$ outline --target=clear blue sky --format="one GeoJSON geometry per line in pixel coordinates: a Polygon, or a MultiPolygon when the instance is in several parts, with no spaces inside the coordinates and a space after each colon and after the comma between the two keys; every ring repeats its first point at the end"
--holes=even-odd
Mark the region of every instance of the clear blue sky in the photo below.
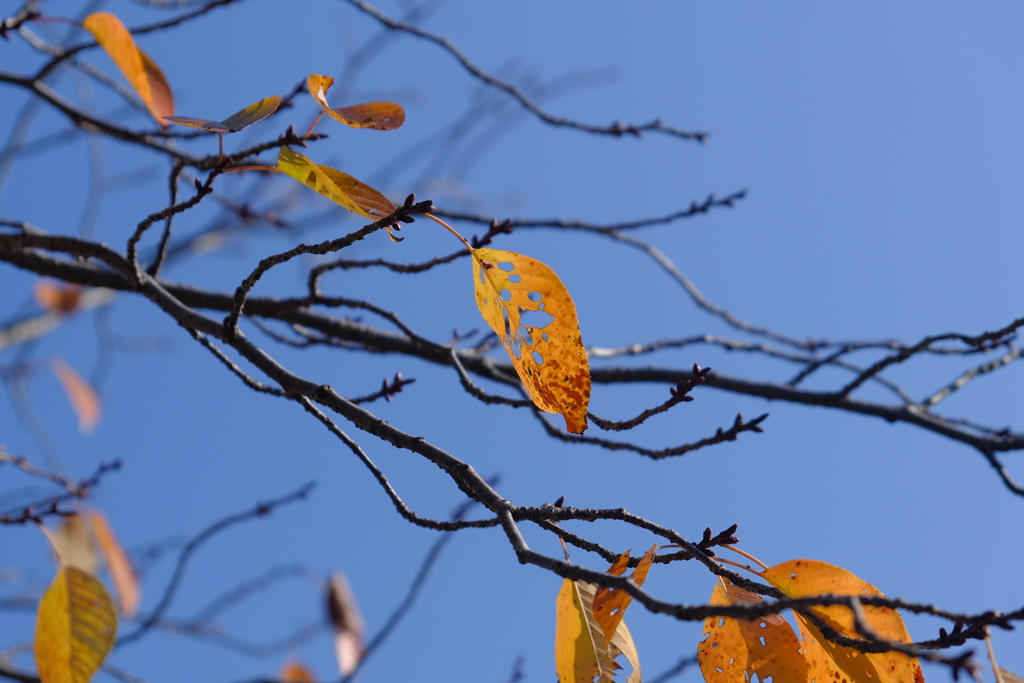
{"type": "MultiPolygon", "coordinates": [[[[440,205],[507,217],[564,217],[601,222],[668,214],[712,193],[750,192],[735,208],[643,232],[714,302],[746,320],[798,338],[917,340],[931,333],[991,331],[1021,316],[1022,186],[1024,179],[1024,8],[1018,3],[637,3],[439,3],[424,27],[449,38],[484,69],[525,87],[553,83],[542,104],[551,113],[596,124],[652,121],[711,133],[707,146],[658,136],[613,140],[546,126],[482,87],[437,47],[409,38],[386,40],[354,84],[351,100],[393,99],[407,106],[407,126],[385,135],[326,126],[315,155],[401,199],[411,191],[440,205]],[[449,148],[428,145],[481,97],[498,113],[449,148]]],[[[967,447],[905,425],[705,390],[636,433],[637,441],[659,447],[701,438],[735,416],[771,412],[763,434],[665,462],[550,442],[527,412],[481,405],[460,391],[453,372],[397,357],[353,356],[321,350],[278,356],[299,373],[351,395],[367,393],[396,371],[418,379],[395,401],[370,408],[383,418],[456,454],[487,476],[501,474],[500,492],[514,502],[536,505],[564,496],[575,507],[621,506],[695,538],[737,522],[743,547],[770,564],[804,556],[843,565],[891,595],[965,612],[1018,609],[1024,602],[1021,499],[1008,494],[984,460],[967,447]]],[[[296,405],[249,391],[166,317],[135,297],[122,296],[109,310],[109,326],[130,342],[101,368],[105,417],[91,436],[82,437],[45,360],[56,354],[94,376],[100,363],[94,316],[78,315],[32,350],[39,371],[28,383],[28,397],[68,472],[83,476],[103,460],[122,458],[126,470],[105,480],[95,500],[129,549],[139,551],[155,540],[189,537],[216,519],[316,480],[311,499],[227,532],[197,554],[171,615],[186,619],[215,596],[273,566],[300,563],[316,575],[345,570],[372,634],[399,601],[436,534],[404,523],[360,464],[296,405]]],[[[502,681],[522,655],[529,681],[551,680],[556,576],[519,564],[499,532],[469,530],[452,541],[416,608],[365,672],[363,680],[502,681]]],[[[248,0],[183,29],[139,39],[174,86],[180,115],[220,118],[261,97],[286,93],[311,73],[338,74],[351,51],[378,37],[378,26],[344,2],[248,0]]],[[[647,259],[593,236],[522,229],[500,246],[540,258],[559,273],[576,300],[585,343],[601,347],[703,334],[739,336],[703,313],[647,259]]],[[[438,340],[479,325],[466,264],[458,263],[414,280],[371,272],[330,276],[325,291],[391,306],[418,332],[438,340]]],[[[50,232],[75,234],[88,196],[86,143],[76,142],[24,159],[0,193],[0,217],[26,220],[50,232]]],[[[185,637],[156,635],[112,655],[111,663],[152,683],[183,679],[224,683],[276,673],[286,654],[255,660],[185,637]]],[[[305,241],[326,239],[357,226],[309,194],[311,220],[300,235],[268,229],[166,271],[167,278],[213,288],[233,288],[260,258],[305,241]]],[[[119,249],[138,221],[166,200],[162,162],[110,141],[102,142],[103,174],[110,182],[94,227],[98,238],[119,249]]],[[[254,642],[271,641],[320,616],[318,585],[292,578],[225,615],[224,629],[254,642]]],[[[444,517],[461,499],[433,467],[352,430],[410,504],[425,516],[444,517]]],[[[1022,425],[1020,365],[977,381],[948,401],[945,410],[996,426],[1022,425]]],[[[646,673],[652,677],[695,649],[701,629],[632,608],[629,620],[646,673]]],[[[783,382],[794,370],[706,347],[689,347],[650,361],[783,382]]],[[[454,239],[427,221],[417,221],[397,246],[380,234],[356,247],[358,256],[413,261],[456,249],[454,239]]],[[[35,530],[3,528],[0,567],[27,567],[40,587],[52,573],[45,544],[35,530]]],[[[660,596],[691,604],[707,601],[714,582],[697,566],[656,566],[647,585],[660,596]]],[[[620,419],[665,399],[665,386],[597,387],[592,409],[620,419]]],[[[964,365],[932,358],[892,374],[917,398],[953,380],[964,365]]],[[[296,107],[225,142],[230,149],[306,124],[316,109],[302,96],[296,107]]],[[[33,276],[0,266],[0,320],[28,309],[33,276]]],[[[0,404],[0,443],[41,463],[43,455],[5,399],[0,404]]],[[[621,550],[647,548],[653,539],[608,525],[578,528],[621,550]]],[[[326,634],[294,651],[325,680],[335,671],[326,634]]],[[[1024,647],[1018,632],[994,634],[1000,664],[1024,676],[1024,647]]],[[[117,101],[65,75],[56,87],[111,114],[117,101]]],[[[16,38],[0,45],[0,70],[27,69],[37,58],[16,38]]],[[[33,618],[26,613],[0,619],[0,649],[27,639],[33,618]]],[[[300,295],[300,271],[284,270],[260,283],[257,294],[300,295]]],[[[172,566],[166,556],[146,573],[144,608],[151,608],[172,566]]],[[[220,216],[212,203],[177,222],[180,236],[202,230],[220,216]]],[[[113,0],[104,6],[135,26],[166,15],[113,0]]],[[[5,85],[0,96],[0,130],[5,136],[24,97],[5,85]]],[[[64,130],[62,121],[45,112],[29,139],[64,130]]],[[[935,621],[910,621],[912,636],[933,638],[935,621]]],[[[559,553],[551,539],[526,531],[539,550],[559,553]]],[[[93,49],[81,57],[110,71],[107,59],[93,49]]],[[[841,375],[825,375],[812,387],[836,387],[841,375]]],[[[926,666],[927,680],[948,680],[946,671],[926,666]]],[[[224,177],[224,195],[245,181],[224,177]]],[[[387,1],[380,8],[398,14],[404,3],[387,1]]],[[[71,9],[50,1],[47,15],[71,9]]],[[[601,567],[578,551],[574,561],[601,567]]]]}

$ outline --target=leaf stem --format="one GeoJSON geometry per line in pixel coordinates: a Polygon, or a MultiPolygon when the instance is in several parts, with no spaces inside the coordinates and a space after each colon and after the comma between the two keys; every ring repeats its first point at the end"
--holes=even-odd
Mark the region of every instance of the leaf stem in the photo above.
{"type": "Polygon", "coordinates": [[[444,221],[430,213],[422,214],[440,224],[456,237],[470,252],[471,256],[473,254],[474,250],[470,243],[453,228],[444,221]]]}
{"type": "Polygon", "coordinates": [[[762,567],[762,571],[767,571],[769,567],[752,555],[732,545],[722,545],[721,547],[728,549],[748,559],[762,567]]]}

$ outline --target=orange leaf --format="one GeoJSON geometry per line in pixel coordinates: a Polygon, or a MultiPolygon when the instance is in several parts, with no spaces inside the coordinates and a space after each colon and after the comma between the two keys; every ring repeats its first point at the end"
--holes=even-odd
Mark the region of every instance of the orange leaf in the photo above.
{"type": "Polygon", "coordinates": [[[580,434],[587,428],[586,417],[591,387],[588,358],[580,334],[576,310],[568,291],[554,272],[546,265],[530,257],[507,251],[482,248],[471,250],[476,301],[483,318],[502,341],[520,378],[537,407],[547,412],[563,414],[568,432],[580,434]]]}
{"type": "MultiPolygon", "coordinates": [[[[811,670],[801,650],[801,645],[792,629],[779,614],[751,620],[741,620],[724,617],[710,617],[704,620],[704,638],[698,646],[697,659],[706,683],[746,683],[756,674],[760,682],[768,679],[782,683],[809,683],[813,680],[839,683],[838,679],[825,678],[822,670],[811,670]]],[[[762,597],[745,590],[720,577],[710,600],[710,605],[730,605],[762,602],[762,597]]]]}
{"type": "Polygon", "coordinates": [[[101,551],[116,592],[121,613],[131,619],[136,613],[140,597],[140,586],[138,577],[127,555],[115,537],[105,517],[99,511],[91,511],[85,514],[101,551]]]}
{"type": "Polygon", "coordinates": [[[623,654],[633,669],[626,683],[639,683],[642,679],[638,655],[631,635],[625,623],[620,622],[610,642],[606,642],[593,614],[593,601],[596,587],[586,582],[564,579],[556,604],[555,662],[559,683],[612,683],[614,674],[622,668],[615,659],[623,654]]]}
{"type": "MultiPolygon", "coordinates": [[[[604,635],[606,643],[610,641],[617,627],[633,598],[627,592],[614,588],[599,587],[594,598],[593,607],[595,618],[604,635]]],[[[653,545],[639,561],[631,577],[632,581],[638,586],[642,586],[652,565],[657,546],[653,545]]],[[[631,554],[627,551],[608,570],[609,574],[620,575],[625,572],[631,554]]]]}
{"type": "Polygon", "coordinates": [[[314,74],[307,79],[307,87],[310,93],[326,113],[339,122],[354,128],[368,128],[376,130],[394,130],[403,125],[405,118],[405,111],[400,105],[390,102],[373,102],[332,109],[327,102],[326,93],[334,81],[332,77],[314,74]]]}
{"type": "Polygon", "coordinates": [[[86,683],[103,662],[115,640],[117,625],[117,618],[113,603],[102,583],[84,571],[72,566],[61,569],[39,603],[35,636],[34,652],[39,677],[43,683],[86,683]]]}
{"type": "Polygon", "coordinates": [[[335,651],[341,675],[345,677],[354,671],[364,652],[363,639],[364,626],[353,594],[343,572],[335,572],[330,579],[327,602],[328,612],[334,631],[335,651]]]}
{"type": "Polygon", "coordinates": [[[34,298],[41,307],[49,311],[66,314],[75,310],[79,304],[83,288],[77,285],[66,285],[50,279],[42,279],[36,282],[34,289],[34,298]]]}
{"type": "Polygon", "coordinates": [[[51,367],[61,383],[79,420],[79,427],[81,432],[86,434],[92,431],[100,419],[101,411],[101,402],[94,389],[72,368],[59,357],[54,357],[51,361],[51,367]]]}
{"type": "Polygon", "coordinates": [[[166,116],[165,121],[222,134],[237,132],[275,112],[282,99],[278,96],[272,96],[258,101],[235,113],[221,121],[216,121],[207,119],[181,116],[166,116]]]}
{"type": "Polygon", "coordinates": [[[132,35],[115,15],[105,12],[98,12],[88,15],[83,23],[84,28],[90,32],[99,44],[107,53],[143,101],[153,116],[161,126],[165,125],[164,118],[173,113],[173,99],[170,88],[159,67],[137,47],[132,35]]]}
{"type": "MultiPolygon", "coordinates": [[[[785,562],[770,568],[762,573],[762,577],[789,597],[805,597],[823,595],[884,596],[878,589],[845,569],[820,561],[801,559],[785,562]]],[[[814,624],[797,615],[802,627],[815,639],[851,681],[858,681],[872,679],[882,683],[924,682],[918,659],[899,653],[863,653],[828,641],[814,624]]],[[[867,624],[876,635],[887,640],[906,643],[912,641],[898,612],[893,608],[864,605],[863,610],[867,624]]],[[[857,632],[851,610],[841,605],[809,608],[809,610],[836,631],[850,638],[863,639],[857,632]]]]}
{"type": "Polygon", "coordinates": [[[307,667],[293,659],[289,659],[283,666],[278,675],[278,679],[283,683],[314,683],[314,677],[307,667]]]}
{"type": "Polygon", "coordinates": [[[316,164],[304,156],[285,146],[279,152],[278,169],[343,207],[366,218],[376,221],[393,213],[397,207],[375,189],[348,175],[329,167],[316,164]]]}

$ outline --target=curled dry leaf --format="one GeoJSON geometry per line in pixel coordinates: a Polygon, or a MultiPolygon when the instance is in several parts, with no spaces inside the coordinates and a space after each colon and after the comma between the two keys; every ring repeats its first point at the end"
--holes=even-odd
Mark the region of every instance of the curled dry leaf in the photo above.
{"type": "Polygon", "coordinates": [[[216,121],[207,119],[181,116],[166,116],[165,120],[174,123],[220,134],[238,132],[246,127],[263,119],[276,111],[281,101],[280,96],[272,96],[261,100],[242,109],[221,121],[216,121]]]}
{"type": "Polygon", "coordinates": [[[100,558],[97,552],[96,544],[91,525],[82,514],[75,514],[65,518],[55,530],[53,536],[58,556],[62,560],[64,565],[76,567],[94,576],[98,575],[100,568],[100,558]]]}
{"type": "Polygon", "coordinates": [[[327,600],[327,610],[334,632],[335,651],[341,675],[346,676],[352,673],[363,656],[363,638],[364,626],[355,599],[344,574],[340,572],[333,572],[329,585],[327,600]]]}
{"type": "MultiPolygon", "coordinates": [[[[828,680],[857,682],[871,679],[880,683],[924,683],[923,674],[918,659],[897,652],[877,653],[864,653],[828,641],[814,624],[797,613],[796,617],[802,632],[802,642],[816,643],[834,664],[828,680]]],[[[849,595],[861,597],[885,597],[877,588],[844,569],[827,563],[814,560],[800,559],[778,564],[764,571],[762,577],[789,597],[811,597],[821,595],[849,595]]],[[[894,642],[909,643],[911,639],[898,612],[893,608],[864,605],[862,609],[868,627],[880,638],[894,642]]],[[[812,613],[842,635],[852,638],[860,639],[851,610],[841,605],[808,608],[812,613]]]]}
{"type": "Polygon", "coordinates": [[[53,280],[44,278],[36,282],[34,289],[34,298],[38,305],[46,310],[57,313],[66,314],[75,310],[79,305],[83,289],[81,286],[64,284],[53,280]]]}
{"type": "MultiPolygon", "coordinates": [[[[595,618],[605,637],[605,642],[609,643],[633,598],[627,592],[614,588],[599,587],[596,592],[593,603],[593,609],[595,618]]],[[[642,586],[652,565],[657,545],[653,545],[639,561],[630,578],[638,586],[642,586]]],[[[609,569],[608,574],[621,575],[626,571],[630,557],[630,552],[626,551],[609,569]]]]}
{"type": "Polygon", "coordinates": [[[396,209],[395,205],[378,191],[356,179],[333,168],[316,164],[306,157],[285,146],[279,151],[278,169],[291,177],[352,212],[374,221],[391,215],[396,209]]]}
{"type": "Polygon", "coordinates": [[[402,126],[405,120],[405,111],[400,105],[390,102],[373,102],[332,109],[327,102],[326,93],[334,81],[332,77],[314,74],[307,78],[307,87],[310,93],[326,113],[336,120],[348,126],[356,128],[367,128],[377,130],[393,130],[402,126]]]}
{"type": "Polygon", "coordinates": [[[582,342],[576,310],[569,292],[555,273],[549,267],[535,259],[509,251],[482,248],[471,250],[475,295],[481,315],[502,341],[520,378],[537,407],[547,412],[563,414],[568,432],[580,434],[587,428],[586,416],[590,398],[591,382],[587,354],[582,342]]]}
{"type": "Polygon", "coordinates": [[[100,419],[101,411],[101,402],[95,390],[78,373],[59,357],[54,357],[51,361],[51,367],[57,376],[68,397],[74,411],[78,415],[80,432],[86,434],[92,431],[100,419]]]}
{"type": "Polygon", "coordinates": [[[114,643],[117,629],[117,617],[111,598],[102,584],[96,578],[76,567],[63,567],[43,596],[38,607],[34,651],[39,678],[44,683],[86,683],[100,666],[114,643]]]}
{"type": "Polygon", "coordinates": [[[161,126],[165,126],[164,118],[173,114],[174,104],[170,87],[162,72],[152,59],[138,48],[131,34],[115,15],[105,12],[97,12],[86,17],[83,27],[93,35],[97,42],[107,53],[145,104],[152,115],[161,126]]]}
{"type": "Polygon", "coordinates": [[[624,655],[632,670],[626,681],[630,683],[640,683],[642,677],[638,654],[632,637],[624,621],[620,621],[611,639],[607,642],[593,614],[593,603],[596,587],[586,582],[565,579],[556,602],[556,620],[555,651],[556,671],[559,683],[612,683],[614,675],[622,668],[615,658],[624,655]]]}
{"type": "Polygon", "coordinates": [[[85,513],[96,542],[101,552],[118,598],[118,603],[121,613],[128,618],[134,617],[140,600],[140,582],[133,566],[125,551],[116,538],[104,515],[96,510],[85,513]]]}

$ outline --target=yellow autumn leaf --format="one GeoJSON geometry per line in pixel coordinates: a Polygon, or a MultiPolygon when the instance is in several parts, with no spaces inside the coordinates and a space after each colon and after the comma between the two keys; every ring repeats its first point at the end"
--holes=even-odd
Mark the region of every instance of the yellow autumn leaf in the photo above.
{"type": "Polygon", "coordinates": [[[97,579],[76,567],[64,567],[44,594],[38,608],[34,650],[37,669],[42,683],[86,683],[103,662],[116,638],[117,618],[113,603],[105,588],[97,579]]]}
{"type": "Polygon", "coordinates": [[[626,683],[640,683],[642,676],[638,654],[632,637],[625,623],[620,622],[611,641],[607,644],[593,613],[593,603],[596,587],[588,582],[565,579],[556,602],[556,621],[555,652],[556,672],[559,683],[611,683],[615,674],[623,667],[615,659],[623,654],[632,669],[626,683]]]}
{"type": "MultiPolygon", "coordinates": [[[[789,597],[809,597],[823,595],[851,595],[861,597],[884,596],[878,589],[845,569],[820,561],[801,559],[778,564],[764,571],[761,576],[789,597]]],[[[814,638],[828,654],[851,683],[870,680],[880,683],[923,683],[924,679],[918,660],[902,653],[864,653],[828,641],[814,624],[797,614],[798,620],[809,641],[814,638]]],[[[863,610],[867,624],[878,637],[895,642],[912,642],[898,611],[892,608],[864,605],[863,610]]],[[[809,608],[811,612],[836,631],[850,638],[863,639],[857,632],[851,610],[841,605],[809,608]]]]}
{"type": "MultiPolygon", "coordinates": [[[[606,643],[610,641],[616,630],[633,598],[626,592],[616,588],[598,587],[593,602],[593,610],[596,620],[604,635],[606,643]]],[[[656,545],[652,546],[639,561],[630,578],[638,586],[642,586],[653,562],[656,545]]],[[[607,573],[615,575],[622,575],[627,568],[630,555],[628,551],[621,555],[618,559],[609,569],[607,573]]]]}
{"type": "Polygon", "coordinates": [[[174,123],[221,134],[237,132],[275,112],[280,104],[281,98],[277,96],[272,96],[261,100],[248,106],[226,118],[220,121],[192,117],[176,116],[166,116],[165,120],[174,123]]]}
{"type": "Polygon", "coordinates": [[[123,548],[117,540],[104,515],[94,510],[84,514],[92,530],[93,536],[102,554],[118,598],[118,603],[121,613],[131,619],[136,613],[140,598],[140,583],[136,572],[123,548]]]}
{"type": "Polygon", "coordinates": [[[520,378],[537,407],[547,412],[563,414],[568,432],[580,434],[587,428],[586,416],[590,398],[591,384],[588,357],[582,341],[575,307],[567,289],[548,266],[530,257],[507,251],[481,248],[471,250],[475,296],[483,318],[502,341],[520,378]]]}
{"type": "Polygon", "coordinates": [[[384,218],[394,212],[397,207],[375,189],[348,175],[329,167],[316,164],[303,155],[283,146],[279,153],[278,170],[295,179],[336,203],[357,214],[374,221],[384,218]]]}
{"type": "Polygon", "coordinates": [[[98,422],[101,414],[101,403],[98,395],[88,382],[59,357],[54,357],[51,361],[51,367],[57,376],[68,397],[74,411],[78,415],[80,432],[87,434],[93,430],[98,422]]]}
{"type": "Polygon", "coordinates": [[[359,104],[340,108],[331,108],[326,99],[326,93],[334,81],[332,77],[314,74],[307,79],[307,87],[310,93],[326,113],[336,120],[348,126],[356,128],[367,128],[377,130],[393,130],[399,128],[404,123],[405,115],[404,109],[399,105],[391,102],[376,102],[359,104]]]}
{"type": "Polygon", "coordinates": [[[173,114],[174,108],[173,97],[169,86],[162,72],[152,59],[138,48],[131,34],[116,16],[107,12],[97,12],[87,16],[82,26],[91,33],[97,42],[107,53],[145,104],[153,116],[161,126],[165,126],[164,118],[173,114]]]}
{"type": "MultiPolygon", "coordinates": [[[[797,637],[784,618],[777,614],[751,620],[741,620],[724,617],[708,617],[704,622],[704,638],[698,646],[697,659],[706,683],[747,683],[755,673],[760,681],[768,679],[782,683],[810,683],[814,680],[835,683],[840,681],[823,677],[824,669],[816,670],[810,668],[797,637]]],[[[710,601],[710,605],[730,605],[762,602],[762,597],[734,585],[725,578],[719,577],[710,601]]]]}

